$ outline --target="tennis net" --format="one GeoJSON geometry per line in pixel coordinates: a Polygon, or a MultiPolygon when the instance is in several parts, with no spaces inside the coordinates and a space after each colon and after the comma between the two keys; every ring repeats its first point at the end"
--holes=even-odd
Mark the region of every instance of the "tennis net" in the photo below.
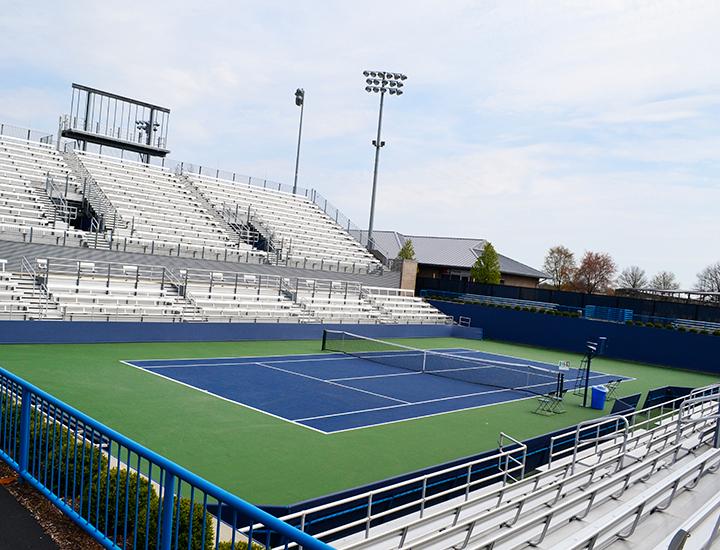
{"type": "Polygon", "coordinates": [[[420,349],[342,331],[324,330],[322,346],[323,350],[337,352],[395,368],[443,377],[470,383],[504,389],[509,389],[541,395],[561,390],[561,377],[559,372],[520,362],[509,362],[471,357],[467,357],[451,353],[420,349]]]}

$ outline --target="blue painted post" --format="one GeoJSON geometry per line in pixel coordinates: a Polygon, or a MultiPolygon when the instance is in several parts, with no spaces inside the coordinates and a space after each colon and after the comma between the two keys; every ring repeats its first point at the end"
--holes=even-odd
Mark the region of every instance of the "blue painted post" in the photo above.
{"type": "Polygon", "coordinates": [[[160,550],[170,550],[172,543],[172,532],[173,522],[172,522],[174,503],[174,495],[175,475],[166,470],[165,473],[165,478],[163,486],[163,496],[161,522],[161,529],[160,550]]]}
{"type": "Polygon", "coordinates": [[[27,473],[29,454],[30,424],[30,415],[31,393],[27,388],[23,387],[22,392],[22,397],[20,421],[20,455],[18,461],[20,475],[22,479],[27,473]]]}

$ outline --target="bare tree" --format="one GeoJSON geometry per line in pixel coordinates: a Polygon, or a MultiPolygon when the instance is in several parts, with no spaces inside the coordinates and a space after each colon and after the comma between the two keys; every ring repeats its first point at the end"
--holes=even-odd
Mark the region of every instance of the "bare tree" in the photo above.
{"type": "Polygon", "coordinates": [[[573,286],[578,290],[588,293],[603,292],[607,291],[611,284],[612,280],[617,268],[615,262],[609,254],[597,252],[587,251],[584,255],[580,265],[575,272],[573,280],[573,286]]]}
{"type": "Polygon", "coordinates": [[[622,271],[617,280],[617,284],[619,288],[640,289],[646,287],[648,283],[646,272],[641,268],[637,266],[630,266],[622,271]]]}
{"type": "Polygon", "coordinates": [[[667,271],[661,271],[654,276],[650,282],[650,286],[652,289],[665,290],[677,290],[680,286],[674,273],[667,271]]]}
{"type": "Polygon", "coordinates": [[[704,268],[697,276],[696,290],[707,292],[720,292],[720,261],[704,268]]]}
{"type": "Polygon", "coordinates": [[[571,284],[576,267],[573,252],[564,246],[559,245],[549,249],[544,261],[543,267],[545,272],[551,277],[553,286],[557,289],[567,288],[571,284]]]}

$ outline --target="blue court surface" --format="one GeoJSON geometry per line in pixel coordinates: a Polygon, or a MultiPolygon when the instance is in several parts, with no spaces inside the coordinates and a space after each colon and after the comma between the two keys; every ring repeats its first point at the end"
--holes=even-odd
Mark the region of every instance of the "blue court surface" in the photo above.
{"type": "MultiPolygon", "coordinates": [[[[488,375],[487,384],[450,378],[443,375],[418,372],[380,363],[388,357],[396,360],[404,355],[410,364],[413,360],[411,352],[369,352],[360,357],[337,353],[259,357],[147,360],[124,361],[124,363],[238,404],[323,433],[333,433],[485,406],[513,400],[527,399],[556,389],[557,380],[548,378],[548,382],[538,383],[538,379],[528,380],[528,385],[502,379],[503,370],[493,367],[481,369],[488,375]],[[508,389],[502,385],[524,386],[526,390],[508,389]]],[[[558,372],[559,368],[555,365],[472,350],[459,348],[436,350],[445,354],[489,362],[522,364],[558,372]]],[[[591,385],[603,384],[623,377],[591,371],[591,385]]],[[[565,371],[565,390],[574,387],[577,370],[565,371]]]]}

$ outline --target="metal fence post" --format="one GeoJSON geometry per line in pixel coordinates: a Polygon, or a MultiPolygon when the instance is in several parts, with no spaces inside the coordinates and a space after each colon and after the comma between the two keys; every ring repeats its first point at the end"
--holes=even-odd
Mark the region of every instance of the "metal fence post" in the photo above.
{"type": "Polygon", "coordinates": [[[29,453],[30,425],[30,416],[31,394],[29,389],[22,387],[22,396],[20,420],[20,453],[18,461],[20,477],[22,478],[27,472],[29,453]]]}
{"type": "Polygon", "coordinates": [[[175,476],[166,470],[165,473],[165,478],[163,486],[163,499],[162,504],[161,527],[160,550],[170,550],[172,546],[173,512],[174,504],[174,492],[175,476]]]}

